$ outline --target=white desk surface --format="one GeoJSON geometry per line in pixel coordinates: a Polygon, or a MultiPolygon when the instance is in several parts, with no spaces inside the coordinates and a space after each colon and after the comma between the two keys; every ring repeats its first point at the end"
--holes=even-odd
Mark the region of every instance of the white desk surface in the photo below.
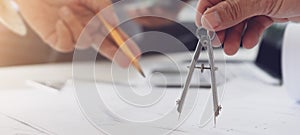
{"type": "MultiPolygon", "coordinates": [[[[85,118],[81,112],[77,103],[73,90],[65,90],[58,92],[36,89],[29,87],[24,84],[25,80],[29,79],[36,80],[48,80],[65,81],[72,77],[72,67],[71,63],[63,63],[61,64],[54,64],[38,65],[4,68],[0,69],[1,80],[0,101],[0,133],[11,134],[47,134],[78,135],[87,134],[92,135],[101,133],[92,126],[85,118]],[[27,122],[41,129],[46,133],[37,132],[23,125],[18,124],[4,115],[8,115],[27,122]]],[[[281,134],[298,135],[300,132],[300,105],[295,103],[288,95],[283,87],[265,84],[256,80],[251,80],[238,77],[225,84],[225,93],[222,113],[218,120],[218,124],[216,128],[193,129],[187,132],[173,134],[181,134],[230,135],[234,134],[241,135],[283,135],[281,134]]],[[[99,79],[102,80],[109,79],[109,74],[103,71],[109,67],[107,62],[99,62],[97,68],[104,73],[99,79]]],[[[144,64],[156,59],[156,63],[158,58],[149,58],[151,59],[142,61],[144,64]]],[[[182,55],[180,58],[184,58],[182,55]]]]}

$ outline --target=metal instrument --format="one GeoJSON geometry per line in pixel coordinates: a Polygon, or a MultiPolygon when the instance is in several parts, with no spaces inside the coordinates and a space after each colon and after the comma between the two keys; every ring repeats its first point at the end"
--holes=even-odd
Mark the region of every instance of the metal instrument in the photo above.
{"type": "Polygon", "coordinates": [[[178,107],[177,109],[180,118],[180,116],[183,110],[184,103],[189,89],[191,80],[195,69],[200,69],[202,73],[205,70],[210,70],[211,76],[211,86],[213,101],[214,119],[214,123],[216,126],[216,119],[219,114],[220,114],[221,106],[219,105],[217,89],[216,78],[216,72],[217,68],[215,67],[214,58],[213,48],[211,42],[211,40],[215,38],[215,33],[212,33],[205,29],[201,27],[199,29],[198,27],[196,34],[199,40],[193,58],[189,67],[189,70],[187,78],[184,87],[181,97],[177,102],[178,107]],[[205,67],[203,63],[200,67],[196,65],[198,60],[200,56],[200,54],[203,48],[207,50],[208,51],[209,61],[209,67],[205,67]]]}

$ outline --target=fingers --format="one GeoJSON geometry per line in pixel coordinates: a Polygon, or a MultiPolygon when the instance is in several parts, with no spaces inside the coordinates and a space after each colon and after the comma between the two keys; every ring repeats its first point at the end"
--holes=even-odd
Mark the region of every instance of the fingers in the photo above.
{"type": "Polygon", "coordinates": [[[125,43],[131,51],[132,53],[135,57],[135,58],[139,58],[140,54],[141,56],[141,51],[138,46],[133,40],[133,39],[128,36],[123,30],[118,30],[120,33],[125,42],[125,43]]]}
{"type": "Polygon", "coordinates": [[[64,25],[63,21],[59,20],[56,24],[54,32],[50,34],[50,36],[43,40],[47,43],[54,49],[61,52],[70,52],[74,50],[74,44],[71,32],[69,30],[65,24],[64,25]]]}
{"type": "Polygon", "coordinates": [[[121,48],[127,46],[130,51],[134,57],[135,58],[139,59],[139,57],[141,54],[141,52],[139,48],[135,42],[130,38],[129,37],[125,32],[120,29],[118,29],[118,31],[121,35],[122,38],[124,42],[124,46],[123,44],[122,46],[118,48],[117,52],[114,53],[114,57],[113,61],[117,62],[120,66],[124,67],[128,67],[131,64],[132,60],[130,59],[129,58],[124,52],[121,48]]]}
{"type": "MultiPolygon", "coordinates": [[[[222,1],[223,0],[200,0],[197,7],[198,12],[196,14],[196,23],[197,27],[201,27],[202,25],[201,20],[202,16],[207,9],[214,6],[215,5],[222,1]]],[[[212,41],[212,45],[215,47],[220,47],[224,41],[225,37],[225,30],[221,31],[216,32],[216,36],[217,35],[212,41]]]]}
{"type": "Polygon", "coordinates": [[[60,20],[59,20],[56,25],[56,30],[57,40],[54,46],[53,45],[54,49],[55,49],[61,52],[70,52],[74,50],[74,43],[72,38],[72,34],[71,33],[65,24],[60,20]]]}
{"type": "Polygon", "coordinates": [[[226,37],[224,43],[224,52],[228,55],[233,55],[237,52],[240,47],[240,45],[242,37],[244,30],[245,24],[247,23],[243,22],[227,30],[226,37]]]}
{"type": "Polygon", "coordinates": [[[217,31],[224,30],[231,27],[236,25],[249,18],[255,16],[263,14],[265,11],[265,9],[268,5],[268,3],[264,1],[258,0],[228,0],[220,2],[211,8],[210,8],[205,11],[201,20],[202,25],[209,30],[213,31],[217,31]]]}
{"type": "Polygon", "coordinates": [[[76,41],[76,39],[78,39],[83,28],[83,27],[79,21],[73,13],[70,8],[69,8],[65,6],[60,9],[59,14],[60,16],[69,27],[70,28],[74,38],[75,43],[76,41]]]}
{"type": "Polygon", "coordinates": [[[118,51],[118,47],[114,45],[114,43],[107,39],[105,39],[100,46],[99,48],[98,46],[98,52],[103,56],[116,63],[120,66],[122,67],[126,67],[127,65],[125,64],[130,62],[129,61],[127,62],[119,58],[115,59],[115,55],[118,51]]]}
{"type": "Polygon", "coordinates": [[[74,14],[71,9],[65,6],[61,8],[59,12],[60,18],[66,23],[72,34],[74,44],[75,42],[76,44],[76,48],[82,49],[86,49],[86,48],[90,47],[91,43],[91,39],[89,42],[86,40],[89,40],[89,36],[85,34],[81,35],[81,33],[84,27],[82,24],[74,14]],[[81,37],[84,38],[86,38],[85,43],[80,43],[80,44],[76,41],[79,39],[80,35],[85,37],[81,37]]]}
{"type": "MultiPolygon", "coordinates": [[[[100,54],[117,64],[122,67],[127,67],[129,66],[131,61],[128,58],[123,52],[115,43],[110,37],[110,36],[106,34],[99,31],[93,34],[92,33],[93,42],[98,44],[93,46],[93,47],[97,49],[100,54]]],[[[136,57],[140,56],[141,53],[138,47],[135,43],[135,42],[130,39],[129,38],[123,31],[120,31],[122,37],[124,41],[126,41],[125,43],[133,54],[136,57]]]]}
{"type": "Polygon", "coordinates": [[[289,19],[287,18],[272,18],[273,22],[280,23],[284,23],[289,21],[289,19]]]}
{"type": "Polygon", "coordinates": [[[201,20],[202,16],[207,9],[213,6],[222,1],[223,0],[200,0],[197,7],[198,12],[196,14],[196,24],[198,27],[202,26],[201,20]]]}
{"type": "Polygon", "coordinates": [[[213,47],[219,47],[224,43],[225,37],[225,30],[217,32],[216,33],[217,36],[212,40],[212,43],[213,47]]]}
{"type": "Polygon", "coordinates": [[[299,23],[300,21],[300,16],[298,16],[296,17],[288,18],[288,20],[294,22],[299,23]]]}
{"type": "MultiPolygon", "coordinates": [[[[108,39],[106,38],[102,43],[100,46],[96,47],[97,48],[99,53],[103,56],[107,58],[117,64],[121,67],[128,67],[130,65],[130,61],[126,55],[121,51],[119,47],[118,47],[112,42],[108,39]]],[[[133,49],[129,48],[132,50],[135,50],[133,49]]]]}
{"type": "Polygon", "coordinates": [[[265,30],[272,25],[273,21],[271,18],[264,16],[259,16],[252,18],[248,21],[247,28],[245,32],[242,41],[244,49],[245,48],[250,49],[254,47],[254,46],[258,44],[260,38],[265,30]]]}
{"type": "MultiPolygon", "coordinates": [[[[88,32],[85,32],[81,34],[80,34],[83,29],[82,23],[81,22],[72,11],[72,10],[67,7],[63,7],[60,11],[60,16],[69,27],[70,31],[74,38],[74,43],[80,36],[81,40],[83,38],[90,38],[90,39],[93,43],[97,43],[102,45],[93,45],[94,48],[98,49],[98,52],[105,57],[113,61],[122,67],[128,67],[130,63],[130,61],[127,57],[119,48],[112,39],[107,32],[107,30],[103,30],[102,28],[106,29],[103,25],[103,22],[97,21],[97,25],[95,25],[96,27],[89,26],[84,30],[88,32]],[[108,35],[108,37],[104,37],[104,35],[108,35]],[[98,24],[100,24],[99,27],[98,27],[98,24]],[[84,36],[86,37],[81,37],[84,36]]],[[[87,9],[92,11],[100,17],[107,21],[112,27],[117,27],[118,23],[118,20],[116,16],[109,0],[79,0],[80,4],[84,5],[87,9]]],[[[140,55],[140,51],[137,46],[133,41],[129,40],[128,41],[127,43],[129,48],[135,56],[139,56],[140,55]]],[[[123,33],[122,37],[123,37],[125,41],[129,38],[128,37],[127,35],[123,33]]],[[[86,39],[78,41],[81,43],[85,43],[85,45],[87,41],[86,39]]]]}

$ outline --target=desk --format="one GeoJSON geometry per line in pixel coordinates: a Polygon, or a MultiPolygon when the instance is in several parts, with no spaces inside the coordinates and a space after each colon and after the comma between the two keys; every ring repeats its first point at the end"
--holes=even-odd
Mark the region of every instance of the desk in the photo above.
{"type": "MultiPolygon", "coordinates": [[[[39,79],[44,80],[66,81],[72,77],[72,67],[71,63],[63,63],[61,64],[35,65],[20,67],[4,68],[0,70],[2,82],[10,83],[15,87],[7,86],[1,88],[0,93],[0,113],[25,121],[44,131],[44,133],[22,129],[18,126],[8,127],[11,122],[4,116],[0,116],[0,132],[10,134],[41,134],[78,135],[87,134],[92,135],[101,134],[97,129],[92,126],[82,113],[78,105],[74,91],[71,89],[64,89],[59,92],[52,92],[45,90],[35,89],[24,85],[24,80],[29,78],[33,80],[39,79]],[[16,82],[13,85],[10,81],[16,82]]],[[[290,99],[283,87],[269,85],[259,81],[246,79],[242,77],[238,77],[225,84],[225,95],[222,104],[224,109],[222,110],[221,115],[218,119],[218,124],[216,128],[190,129],[184,132],[176,132],[175,135],[180,134],[184,134],[227,135],[235,134],[240,135],[259,135],[264,134],[269,135],[283,135],[281,134],[297,135],[300,131],[299,125],[300,123],[300,106],[290,99]]],[[[98,70],[104,73],[97,79],[102,80],[110,80],[109,75],[106,71],[110,64],[107,62],[100,62],[96,64],[98,70]]],[[[157,57],[145,58],[140,62],[144,64],[155,61],[157,63],[164,60],[157,57]]],[[[179,55],[179,59],[187,58],[179,55]]]]}

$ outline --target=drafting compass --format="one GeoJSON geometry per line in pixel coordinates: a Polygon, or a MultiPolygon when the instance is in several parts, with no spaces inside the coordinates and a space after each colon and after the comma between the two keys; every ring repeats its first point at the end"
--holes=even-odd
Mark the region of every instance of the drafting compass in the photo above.
{"type": "Polygon", "coordinates": [[[198,27],[196,34],[199,40],[194,54],[193,58],[189,67],[189,71],[188,74],[180,100],[177,101],[178,106],[177,110],[180,116],[183,110],[184,103],[189,89],[193,74],[195,69],[200,69],[202,73],[205,70],[210,70],[211,76],[211,86],[213,102],[214,120],[214,124],[216,124],[216,119],[219,114],[220,114],[221,106],[219,105],[217,89],[216,78],[216,72],[217,68],[215,66],[214,59],[213,48],[211,44],[211,40],[215,38],[215,33],[211,33],[207,30],[201,27],[199,29],[198,27]],[[198,60],[201,52],[204,47],[208,52],[209,60],[209,67],[205,67],[203,63],[201,66],[196,66],[198,60]]]}

